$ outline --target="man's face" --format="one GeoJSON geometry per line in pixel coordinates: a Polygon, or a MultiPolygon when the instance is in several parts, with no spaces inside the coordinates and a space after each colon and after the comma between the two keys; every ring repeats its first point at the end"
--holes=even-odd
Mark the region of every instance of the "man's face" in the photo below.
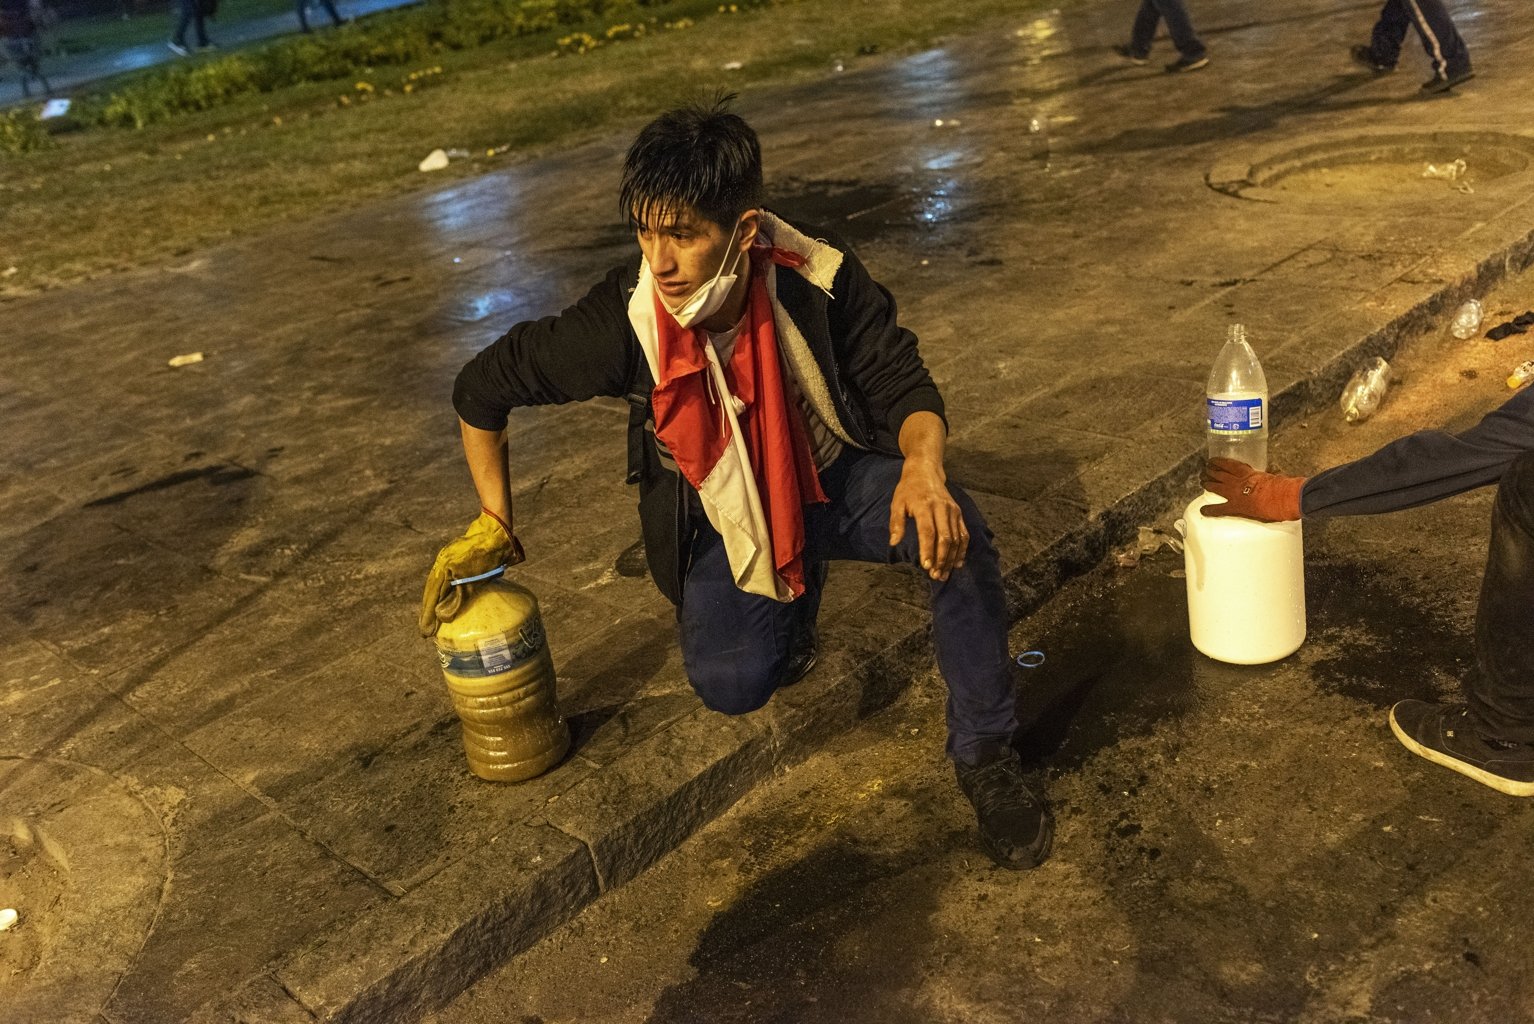
{"type": "Polygon", "coordinates": [[[689,207],[676,211],[658,211],[651,214],[654,223],[646,223],[636,215],[631,217],[638,243],[656,281],[657,286],[668,305],[675,308],[716,276],[734,251],[742,250],[751,243],[745,232],[735,229],[738,221],[721,227],[689,207]]]}

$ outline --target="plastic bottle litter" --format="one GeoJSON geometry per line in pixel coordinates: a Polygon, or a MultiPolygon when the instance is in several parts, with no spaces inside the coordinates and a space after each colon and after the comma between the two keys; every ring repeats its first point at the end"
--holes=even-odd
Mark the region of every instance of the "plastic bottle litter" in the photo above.
{"type": "Polygon", "coordinates": [[[1268,389],[1261,365],[1247,340],[1244,325],[1234,324],[1229,327],[1228,339],[1213,365],[1206,388],[1208,456],[1239,460],[1260,471],[1266,471],[1269,426],[1267,413],[1268,389]]]}
{"type": "Polygon", "coordinates": [[[1520,364],[1513,369],[1507,379],[1508,388],[1516,389],[1534,381],[1534,360],[1529,360],[1520,364]]]}
{"type": "Polygon", "coordinates": [[[1422,174],[1423,178],[1444,180],[1452,182],[1459,180],[1466,173],[1467,165],[1464,159],[1457,159],[1449,163],[1441,164],[1427,164],[1422,174]]]}
{"type": "Polygon", "coordinates": [[[1340,407],[1347,422],[1361,422],[1373,414],[1382,402],[1389,386],[1391,369],[1387,361],[1381,357],[1376,357],[1372,362],[1354,373],[1343,390],[1339,402],[1340,407]]]}
{"type": "Polygon", "coordinates": [[[1471,299],[1465,302],[1457,311],[1451,323],[1450,332],[1456,339],[1465,340],[1471,338],[1479,331],[1484,314],[1483,307],[1479,300],[1471,299]]]}

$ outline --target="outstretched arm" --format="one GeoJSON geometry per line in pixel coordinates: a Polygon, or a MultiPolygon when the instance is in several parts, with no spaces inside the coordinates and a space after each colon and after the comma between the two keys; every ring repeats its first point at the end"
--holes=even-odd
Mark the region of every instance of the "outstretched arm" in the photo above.
{"type": "Polygon", "coordinates": [[[1534,449],[1534,388],[1519,392],[1471,428],[1457,435],[1438,430],[1425,430],[1394,441],[1369,456],[1319,473],[1307,482],[1301,499],[1306,516],[1372,514],[1416,507],[1498,481],[1516,456],[1534,449]]]}
{"type": "Polygon", "coordinates": [[[1468,430],[1456,435],[1440,430],[1423,430],[1392,442],[1364,458],[1328,469],[1308,479],[1257,472],[1245,464],[1226,459],[1212,459],[1203,472],[1205,488],[1227,499],[1225,504],[1203,506],[1202,513],[1209,516],[1236,515],[1268,522],[1311,517],[1383,513],[1415,507],[1497,482],[1515,457],[1534,448],[1534,388],[1519,392],[1468,430]]]}

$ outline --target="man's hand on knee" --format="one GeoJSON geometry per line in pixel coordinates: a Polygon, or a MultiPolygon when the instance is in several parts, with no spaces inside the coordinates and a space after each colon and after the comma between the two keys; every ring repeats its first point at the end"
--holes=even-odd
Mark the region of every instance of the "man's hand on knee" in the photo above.
{"type": "Polygon", "coordinates": [[[893,496],[890,515],[890,546],[894,547],[904,540],[908,519],[914,521],[917,533],[920,565],[933,580],[946,580],[953,570],[963,566],[969,539],[961,509],[946,487],[946,476],[940,465],[924,459],[907,458],[893,496]]]}

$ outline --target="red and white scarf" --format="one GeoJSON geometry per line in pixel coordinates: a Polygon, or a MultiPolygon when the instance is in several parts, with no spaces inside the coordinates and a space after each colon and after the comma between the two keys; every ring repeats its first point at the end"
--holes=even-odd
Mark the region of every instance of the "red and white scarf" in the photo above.
{"type": "Polygon", "coordinates": [[[657,381],[652,397],[657,437],[669,450],[684,476],[697,490],[711,523],[722,537],[737,587],[786,603],[803,594],[804,504],[825,502],[804,424],[786,389],[768,278],[778,266],[802,267],[804,258],[790,251],[757,245],[753,249],[745,319],[727,365],[722,365],[703,328],[682,329],[662,305],[647,264],[643,268],[628,311],[657,381]]]}

